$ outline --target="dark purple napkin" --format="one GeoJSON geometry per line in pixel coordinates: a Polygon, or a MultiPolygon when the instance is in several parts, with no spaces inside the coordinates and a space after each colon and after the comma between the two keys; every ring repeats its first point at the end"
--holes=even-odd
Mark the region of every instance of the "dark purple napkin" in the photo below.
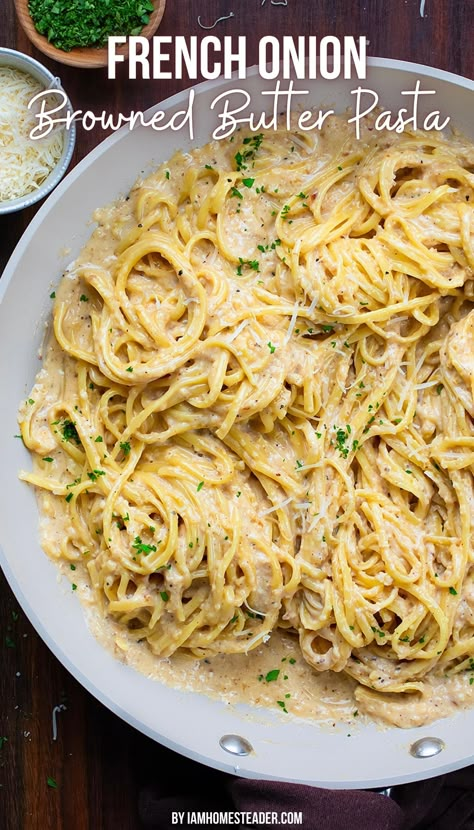
{"type": "Polygon", "coordinates": [[[296,824],[284,824],[279,821],[281,814],[303,813],[301,827],[305,830],[474,830],[474,767],[424,781],[392,788],[391,797],[369,791],[329,790],[301,785],[242,779],[211,769],[182,757],[158,745],[153,753],[156,759],[156,781],[142,788],[139,798],[139,815],[143,827],[163,829],[194,826],[189,813],[211,813],[230,812],[257,814],[277,814],[277,822],[273,815],[266,824],[243,823],[226,826],[239,826],[245,830],[251,827],[296,827],[296,824]]]}

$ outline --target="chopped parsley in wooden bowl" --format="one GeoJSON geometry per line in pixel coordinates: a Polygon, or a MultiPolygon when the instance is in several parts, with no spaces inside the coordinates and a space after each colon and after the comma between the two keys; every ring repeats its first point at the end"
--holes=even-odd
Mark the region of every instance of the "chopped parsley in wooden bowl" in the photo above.
{"type": "MultiPolygon", "coordinates": [[[[61,63],[86,68],[93,68],[107,65],[107,38],[112,35],[140,35],[148,38],[152,36],[160,24],[166,5],[166,0],[14,0],[19,20],[25,32],[33,44],[45,54],[61,63]]],[[[118,54],[128,55],[128,49],[126,44],[116,50],[118,54]]]]}

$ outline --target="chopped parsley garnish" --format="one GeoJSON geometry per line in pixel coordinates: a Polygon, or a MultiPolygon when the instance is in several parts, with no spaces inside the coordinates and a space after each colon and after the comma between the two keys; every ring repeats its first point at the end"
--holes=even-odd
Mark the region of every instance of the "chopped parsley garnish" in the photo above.
{"type": "Polygon", "coordinates": [[[292,657],[290,659],[289,657],[289,662],[292,666],[293,665],[296,663],[296,659],[292,657]]]}
{"type": "Polygon", "coordinates": [[[257,245],[257,249],[264,253],[268,252],[270,250],[275,250],[280,244],[281,246],[281,240],[277,238],[275,241],[266,245],[261,244],[257,245]]]}
{"type": "Polygon", "coordinates": [[[351,427],[347,424],[346,429],[342,428],[336,428],[336,447],[339,451],[340,455],[345,459],[346,459],[349,453],[349,446],[346,445],[346,442],[351,432],[351,427]]]}
{"type": "Polygon", "coordinates": [[[438,395],[440,395],[443,389],[443,384],[438,384],[436,387],[436,391],[438,395]]]}
{"type": "Polygon", "coordinates": [[[47,778],[47,786],[51,788],[56,789],[57,787],[57,783],[55,779],[49,776],[47,778]]]}
{"type": "Polygon", "coordinates": [[[275,669],[268,672],[265,677],[266,682],[270,682],[275,681],[278,679],[280,673],[280,669],[275,669]]]}
{"type": "Polygon", "coordinates": [[[148,23],[154,8],[152,0],[122,0],[113,3],[108,0],[94,0],[94,2],[70,2],[70,0],[29,0],[29,10],[36,28],[44,36],[58,49],[68,52],[77,47],[94,47],[106,45],[108,36],[113,35],[138,35],[148,23]]]}
{"type": "Polygon", "coordinates": [[[43,459],[42,460],[49,463],[53,462],[54,459],[53,458],[48,456],[49,457],[43,457],[43,459]]]}
{"type": "Polygon", "coordinates": [[[244,138],[243,144],[248,148],[243,150],[243,152],[238,151],[234,157],[237,171],[246,170],[247,168],[247,162],[254,160],[255,154],[260,147],[263,140],[263,134],[259,134],[255,136],[244,138]]]}
{"type": "Polygon", "coordinates": [[[243,195],[242,194],[236,187],[232,187],[231,190],[231,196],[237,198],[241,200],[243,199],[243,195]]]}
{"type": "Polygon", "coordinates": [[[97,436],[95,439],[95,443],[102,443],[103,441],[103,440],[102,436],[97,436]]]}
{"type": "Polygon", "coordinates": [[[55,299],[56,297],[56,293],[54,290],[50,295],[50,299],[55,299]]]}
{"type": "Polygon", "coordinates": [[[66,502],[70,502],[72,500],[73,496],[72,492],[68,493],[65,498],[66,502]]]}
{"type": "Polygon", "coordinates": [[[165,591],[161,591],[160,594],[161,597],[164,602],[166,602],[169,600],[169,596],[167,592],[165,591]]]}
{"type": "Polygon", "coordinates": [[[127,367],[126,371],[131,373],[132,371],[133,373],[133,367],[129,366],[130,367],[127,367]]]}
{"type": "Polygon", "coordinates": [[[332,325],[323,325],[322,328],[323,332],[328,333],[332,333],[334,330],[334,326],[332,325]]]}
{"type": "Polygon", "coordinates": [[[75,591],[77,590],[77,585],[74,583],[72,583],[72,590],[75,591]]]}
{"type": "Polygon", "coordinates": [[[120,442],[120,447],[122,450],[125,456],[129,455],[131,450],[131,446],[130,442],[126,441],[127,442],[120,442]]]}
{"type": "Polygon", "coordinates": [[[386,633],[377,628],[372,626],[371,629],[374,633],[376,633],[379,637],[384,638],[386,633]]]}
{"type": "Polygon", "coordinates": [[[85,294],[81,294],[80,299],[81,302],[88,302],[89,300],[89,299],[85,294]]]}
{"type": "Polygon", "coordinates": [[[136,536],[132,546],[137,552],[146,556],[150,554],[151,552],[155,552],[157,549],[156,545],[149,545],[142,542],[140,536],[136,536]]]}
{"type": "Polygon", "coordinates": [[[64,420],[63,425],[61,429],[64,441],[74,441],[78,445],[82,444],[74,422],[70,420],[64,420]]]}
{"type": "Polygon", "coordinates": [[[253,150],[258,150],[260,147],[264,137],[262,133],[261,133],[256,136],[244,138],[243,143],[245,145],[249,145],[255,149],[253,150]]]}
{"type": "Polygon", "coordinates": [[[277,705],[281,707],[282,710],[286,713],[288,713],[288,711],[286,707],[285,701],[278,700],[277,703],[277,705]]]}
{"type": "Polygon", "coordinates": [[[244,178],[246,179],[242,179],[242,183],[245,187],[250,188],[253,186],[255,179],[253,178],[244,178]]]}
{"type": "Polygon", "coordinates": [[[269,349],[271,354],[275,354],[274,353],[276,349],[276,346],[272,345],[271,341],[270,340],[267,344],[267,345],[269,349]]]}
{"type": "Polygon", "coordinates": [[[88,474],[87,474],[91,481],[96,482],[99,477],[104,476],[106,475],[105,471],[101,470],[93,470],[92,472],[88,472],[88,474]]]}
{"type": "Polygon", "coordinates": [[[458,592],[457,591],[455,588],[451,586],[449,589],[449,593],[454,596],[456,596],[458,592]]]}
{"type": "Polygon", "coordinates": [[[373,424],[375,420],[375,416],[372,416],[367,422],[367,424],[363,431],[364,434],[368,432],[371,425],[372,424],[373,424]]]}
{"type": "Polygon", "coordinates": [[[74,564],[70,564],[70,568],[73,572],[74,571],[76,570],[76,566],[74,564]]]}
{"type": "Polygon", "coordinates": [[[245,260],[239,256],[239,264],[237,268],[237,275],[242,277],[242,267],[247,266],[258,273],[260,269],[259,268],[259,260],[245,260]]]}
{"type": "Polygon", "coordinates": [[[167,170],[165,172],[165,177],[168,181],[170,178],[170,172],[171,171],[167,170]]]}
{"type": "Polygon", "coordinates": [[[290,206],[287,204],[285,204],[282,209],[280,214],[282,217],[286,217],[290,210],[290,206]]]}
{"type": "Polygon", "coordinates": [[[251,611],[248,609],[244,609],[248,617],[252,619],[256,619],[263,620],[265,616],[259,613],[255,613],[251,611]]]}
{"type": "Polygon", "coordinates": [[[204,481],[201,481],[197,486],[197,492],[200,492],[204,485],[204,481]]]}

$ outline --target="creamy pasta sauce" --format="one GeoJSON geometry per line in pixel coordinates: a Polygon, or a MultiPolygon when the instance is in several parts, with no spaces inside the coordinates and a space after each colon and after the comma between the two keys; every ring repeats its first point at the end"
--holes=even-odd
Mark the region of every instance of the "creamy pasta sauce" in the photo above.
{"type": "Polygon", "coordinates": [[[333,118],[317,136],[278,132],[207,145],[189,154],[179,153],[113,206],[96,211],[97,230],[57,288],[52,332],[34,388],[19,412],[23,437],[34,456],[34,472],[22,476],[38,488],[43,549],[56,560],[84,604],[93,633],[120,659],[163,683],[227,699],[274,708],[284,719],[295,715],[331,724],[360,722],[363,716],[404,727],[420,725],[473,704],[474,636],[473,529],[474,525],[473,266],[472,207],[474,148],[460,137],[374,135],[369,127],[358,145],[343,120],[333,118]]]}

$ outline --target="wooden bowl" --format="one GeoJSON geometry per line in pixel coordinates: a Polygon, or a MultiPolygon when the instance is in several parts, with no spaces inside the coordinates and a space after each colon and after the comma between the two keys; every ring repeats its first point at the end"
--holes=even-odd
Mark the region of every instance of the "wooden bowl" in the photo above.
{"type": "MultiPolygon", "coordinates": [[[[39,33],[36,29],[28,9],[28,0],[14,0],[16,11],[21,25],[30,41],[43,53],[49,57],[61,63],[82,68],[94,68],[106,66],[108,62],[108,47],[81,47],[75,48],[68,52],[58,49],[48,42],[47,38],[39,33]]],[[[140,31],[140,36],[150,38],[158,28],[165,10],[166,0],[153,0],[154,10],[150,16],[149,23],[140,31]]],[[[116,49],[117,54],[128,56],[128,44],[116,49]]]]}

